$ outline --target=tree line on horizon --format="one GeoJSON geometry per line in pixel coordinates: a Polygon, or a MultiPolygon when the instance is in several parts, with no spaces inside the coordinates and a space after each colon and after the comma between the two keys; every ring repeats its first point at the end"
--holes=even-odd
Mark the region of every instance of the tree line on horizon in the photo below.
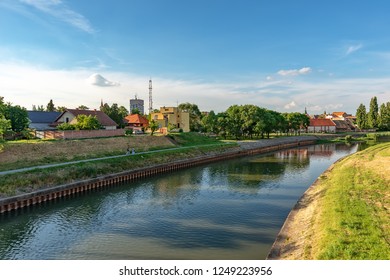
{"type": "MultiPolygon", "coordinates": [[[[237,139],[259,137],[263,138],[271,136],[270,133],[299,134],[301,130],[305,130],[310,125],[310,120],[306,113],[300,113],[296,112],[288,113],[282,113],[264,108],[254,105],[232,105],[225,111],[216,114],[213,110],[207,113],[202,113],[196,104],[187,103],[183,103],[178,106],[179,110],[184,112],[188,112],[190,116],[190,130],[200,132],[213,133],[225,138],[229,137],[237,139]]],[[[377,97],[372,97],[368,113],[362,103],[358,108],[356,114],[356,125],[362,130],[367,129],[390,130],[390,102],[384,103],[379,107],[377,101],[377,97]]],[[[6,131],[10,131],[21,134],[27,137],[29,133],[28,129],[29,123],[27,110],[19,105],[14,105],[4,102],[4,97],[0,97],[0,140],[6,131]]],[[[110,106],[106,103],[99,108],[118,124],[120,128],[125,127],[124,119],[129,113],[126,108],[115,103],[110,106]]],[[[92,116],[80,119],[81,123],[78,127],[65,127],[62,129],[98,129],[101,127],[92,116]]],[[[38,106],[33,105],[33,109],[39,111],[56,112],[63,112],[68,108],[64,107],[56,107],[51,99],[46,107],[42,105],[38,106]]],[[[77,109],[89,110],[88,106],[80,105],[77,109]]],[[[131,113],[139,113],[137,110],[131,113]]]]}

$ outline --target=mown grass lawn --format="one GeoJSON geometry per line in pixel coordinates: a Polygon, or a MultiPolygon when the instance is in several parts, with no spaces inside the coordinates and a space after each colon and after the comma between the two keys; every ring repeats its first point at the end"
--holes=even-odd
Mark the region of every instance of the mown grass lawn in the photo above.
{"type": "Polygon", "coordinates": [[[355,154],[337,163],[331,171],[321,178],[317,187],[325,190],[324,195],[320,201],[318,210],[312,220],[312,232],[310,245],[305,250],[307,259],[357,259],[374,260],[379,259],[390,260],[390,143],[382,143],[355,154]]]}

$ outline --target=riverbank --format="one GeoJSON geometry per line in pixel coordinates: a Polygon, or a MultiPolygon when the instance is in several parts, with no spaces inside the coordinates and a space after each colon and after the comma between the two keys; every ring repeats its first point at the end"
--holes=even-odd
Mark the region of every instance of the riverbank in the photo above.
{"type": "Polygon", "coordinates": [[[158,154],[140,154],[112,159],[79,163],[65,168],[63,166],[37,169],[17,174],[10,174],[1,176],[0,187],[2,198],[0,202],[1,212],[4,212],[64,196],[117,183],[124,182],[169,171],[204,163],[236,157],[268,152],[301,145],[315,144],[317,138],[313,136],[302,136],[300,137],[291,137],[239,142],[239,146],[222,144],[218,146],[204,145],[185,150],[161,150],[158,154]]]}
{"type": "Polygon", "coordinates": [[[268,259],[291,259],[300,260],[323,259],[390,259],[390,150],[390,143],[382,143],[350,156],[335,163],[324,173],[315,182],[304,194],[289,214],[269,253],[268,259]]]}

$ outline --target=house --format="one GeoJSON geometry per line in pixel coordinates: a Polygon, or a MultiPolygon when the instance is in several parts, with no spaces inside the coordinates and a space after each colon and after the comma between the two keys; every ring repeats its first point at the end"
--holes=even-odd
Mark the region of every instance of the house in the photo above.
{"type": "Polygon", "coordinates": [[[29,128],[40,131],[48,130],[52,130],[54,129],[51,125],[58,117],[61,113],[62,112],[55,112],[35,111],[27,111],[29,122],[30,120],[29,127],[29,128]]]}
{"type": "Polygon", "coordinates": [[[135,131],[145,131],[149,124],[149,121],[144,117],[138,114],[133,114],[126,116],[124,119],[124,123],[126,123],[126,126],[133,129],[135,131]]]}
{"type": "Polygon", "coordinates": [[[353,124],[351,120],[346,118],[345,120],[341,120],[335,119],[331,120],[336,124],[336,132],[344,132],[353,131],[355,130],[355,126],[353,124]]]}
{"type": "Polygon", "coordinates": [[[171,129],[182,129],[183,132],[190,132],[190,121],[189,123],[190,118],[188,112],[182,112],[176,107],[161,107],[159,112],[155,113],[151,113],[151,120],[155,121],[159,124],[160,132],[165,132],[171,129]]]}
{"type": "Polygon", "coordinates": [[[55,119],[54,124],[56,126],[62,123],[68,123],[73,124],[77,123],[77,116],[82,115],[92,116],[96,116],[98,120],[105,130],[114,130],[118,127],[117,126],[116,122],[114,121],[107,115],[104,112],[95,110],[87,110],[71,109],[67,109],[66,111],[61,114],[55,119]]]}
{"type": "Polygon", "coordinates": [[[330,119],[310,119],[310,124],[307,130],[309,133],[324,132],[331,133],[335,133],[336,131],[336,124],[330,119]]]}

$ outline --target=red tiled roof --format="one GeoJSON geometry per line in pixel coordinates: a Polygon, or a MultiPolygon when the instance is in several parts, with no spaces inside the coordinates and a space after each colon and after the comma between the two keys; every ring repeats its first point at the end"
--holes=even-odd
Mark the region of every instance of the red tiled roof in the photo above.
{"type": "Polygon", "coordinates": [[[125,121],[129,124],[135,124],[148,125],[149,123],[147,119],[138,114],[133,114],[125,117],[125,121]]]}
{"type": "Polygon", "coordinates": [[[109,116],[104,113],[105,112],[94,110],[84,110],[72,109],[68,109],[58,117],[55,121],[55,122],[59,120],[65,112],[68,112],[72,114],[76,117],[79,115],[96,116],[102,126],[117,126],[116,122],[112,120],[109,116]]]}
{"type": "Polygon", "coordinates": [[[336,126],[334,122],[332,120],[328,119],[310,119],[310,126],[336,126]]]}

